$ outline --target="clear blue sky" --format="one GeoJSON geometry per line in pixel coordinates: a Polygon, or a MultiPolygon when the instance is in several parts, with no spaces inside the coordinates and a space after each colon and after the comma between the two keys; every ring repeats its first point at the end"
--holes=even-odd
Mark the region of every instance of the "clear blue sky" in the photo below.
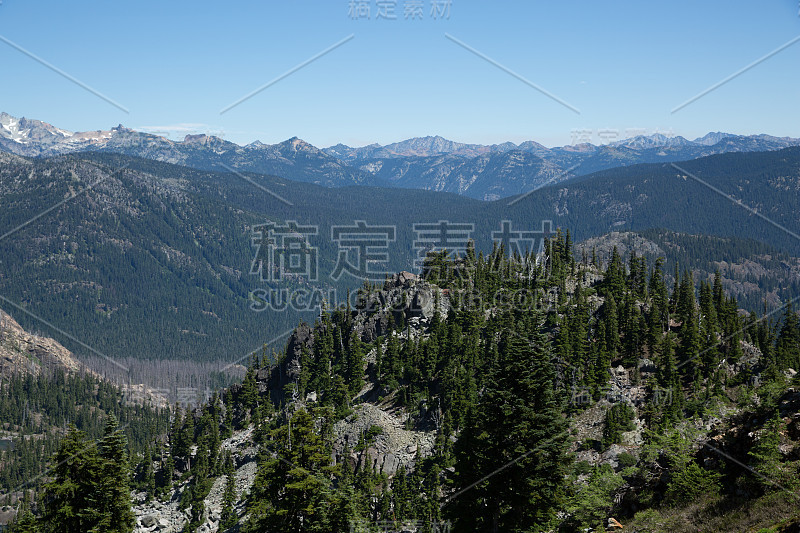
{"type": "Polygon", "coordinates": [[[451,1],[449,19],[433,19],[430,0],[423,0],[423,20],[404,20],[405,0],[394,1],[397,20],[376,20],[379,0],[369,0],[370,19],[351,19],[350,0],[311,0],[254,2],[156,1],[79,1],[1,0],[0,35],[44,59],[129,109],[129,114],[119,110],[4,43],[0,43],[0,111],[43,120],[71,130],[105,129],[120,123],[130,127],[169,129],[174,138],[189,132],[213,132],[240,144],[257,139],[272,144],[296,135],[316,145],[386,143],[414,136],[438,134],[458,141],[486,143],[532,139],[549,146],[571,143],[575,130],[602,131],[669,131],[692,138],[710,131],[800,136],[800,41],[672,115],[670,110],[799,35],[798,0],[645,2],[639,1],[451,1]],[[353,39],[221,116],[221,109],[351,34],[353,39]],[[577,114],[447,39],[446,32],[580,110],[577,114]]]}

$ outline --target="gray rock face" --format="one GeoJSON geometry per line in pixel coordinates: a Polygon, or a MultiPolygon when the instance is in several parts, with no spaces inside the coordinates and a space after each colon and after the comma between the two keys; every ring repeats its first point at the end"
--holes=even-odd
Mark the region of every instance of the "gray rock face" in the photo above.
{"type": "Polygon", "coordinates": [[[406,322],[423,329],[437,312],[443,317],[449,312],[449,302],[441,289],[422,280],[417,276],[408,272],[399,272],[385,283],[383,289],[364,296],[355,315],[354,328],[364,342],[372,342],[377,338],[386,334],[389,330],[390,316],[395,324],[406,322]],[[418,321],[411,320],[418,317],[418,321]]]}
{"type": "MultiPolygon", "coordinates": [[[[134,493],[134,504],[133,509],[136,520],[135,533],[177,533],[182,531],[189,518],[188,511],[180,511],[179,506],[182,491],[186,490],[188,484],[184,483],[177,486],[166,501],[155,500],[144,503],[144,493],[134,493]]],[[[245,514],[245,498],[254,481],[257,467],[256,459],[257,451],[252,441],[252,428],[236,432],[232,437],[222,442],[222,450],[230,451],[235,458],[236,467],[235,480],[237,499],[236,510],[240,517],[245,514]]],[[[205,500],[206,511],[204,521],[198,528],[197,532],[214,533],[219,531],[219,523],[221,518],[226,477],[221,475],[215,480],[209,493],[205,500]]]]}
{"type": "Polygon", "coordinates": [[[279,402],[283,401],[285,386],[296,381],[300,377],[302,352],[306,350],[309,354],[313,352],[314,332],[309,324],[301,323],[294,331],[290,337],[287,344],[286,356],[280,363],[269,368],[260,368],[256,375],[259,391],[263,393],[270,391],[274,401],[279,402]]]}
{"type": "Polygon", "coordinates": [[[433,450],[436,432],[408,430],[404,429],[405,415],[391,413],[374,405],[366,403],[357,406],[349,417],[336,423],[333,428],[334,444],[333,454],[341,458],[347,448],[355,450],[361,436],[374,426],[380,427],[382,431],[366,449],[358,452],[351,451],[349,457],[343,457],[351,466],[364,466],[368,464],[376,471],[392,476],[401,466],[413,471],[414,462],[418,459],[430,455],[433,450]]]}
{"type": "Polygon", "coordinates": [[[600,455],[601,462],[608,464],[610,464],[613,468],[617,468],[619,465],[619,455],[624,453],[628,453],[626,448],[622,446],[614,444],[610,446],[607,450],[600,455]]]}
{"type": "Polygon", "coordinates": [[[638,368],[640,372],[647,373],[655,373],[657,370],[657,365],[651,359],[645,358],[641,358],[637,363],[638,368]]]}

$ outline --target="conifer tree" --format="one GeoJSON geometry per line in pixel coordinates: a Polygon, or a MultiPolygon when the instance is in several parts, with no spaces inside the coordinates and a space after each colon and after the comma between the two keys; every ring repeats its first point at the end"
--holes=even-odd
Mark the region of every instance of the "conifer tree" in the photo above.
{"type": "Polygon", "coordinates": [[[131,473],[128,460],[126,439],[119,428],[116,419],[110,414],[106,427],[105,434],[98,444],[89,441],[83,433],[72,426],[62,442],[54,458],[53,480],[46,485],[42,521],[43,529],[49,533],[63,533],[79,531],[91,533],[128,533],[133,530],[135,522],[131,507],[130,484],[131,473]]]}
{"type": "Polygon", "coordinates": [[[498,362],[487,377],[486,388],[467,427],[456,445],[457,486],[463,493],[458,493],[448,508],[458,531],[521,531],[545,527],[553,518],[562,501],[564,487],[565,447],[567,439],[566,426],[554,388],[555,374],[550,359],[550,350],[545,335],[535,333],[530,344],[508,331],[503,337],[498,362]]]}
{"type": "Polygon", "coordinates": [[[175,463],[171,451],[167,456],[164,462],[164,466],[161,472],[159,488],[160,494],[164,494],[170,490],[174,474],[175,463]]]}
{"type": "Polygon", "coordinates": [[[787,307],[783,320],[783,323],[777,338],[775,354],[776,354],[776,362],[779,369],[792,368],[796,370],[800,370],[800,320],[791,302],[787,307]]]}
{"type": "Polygon", "coordinates": [[[351,394],[355,394],[359,392],[363,386],[364,362],[364,356],[362,343],[357,334],[353,332],[350,337],[348,345],[346,366],[347,378],[347,383],[351,394]]]}
{"type": "Polygon", "coordinates": [[[625,285],[625,268],[620,255],[616,246],[613,249],[611,258],[608,265],[603,283],[606,293],[612,295],[617,301],[621,301],[625,285]]]}
{"type": "Polygon", "coordinates": [[[52,481],[46,485],[42,520],[45,531],[49,533],[71,533],[77,531],[90,531],[98,522],[97,510],[91,507],[95,494],[95,483],[99,477],[96,448],[93,443],[89,443],[84,433],[72,426],[62,441],[58,451],[53,459],[52,481]]]}
{"type": "Polygon", "coordinates": [[[232,457],[229,451],[225,459],[224,473],[226,477],[225,490],[223,496],[223,501],[220,522],[220,531],[224,531],[231,528],[237,524],[238,518],[234,507],[236,500],[235,472],[232,457]]]}
{"type": "Polygon", "coordinates": [[[302,409],[293,414],[287,423],[274,431],[270,448],[276,452],[276,457],[271,456],[260,466],[248,500],[249,519],[245,526],[245,532],[277,532],[297,533],[330,531],[327,519],[328,503],[325,498],[330,484],[330,478],[336,468],[331,465],[330,449],[314,428],[314,419],[310,413],[302,409]]]}
{"type": "Polygon", "coordinates": [[[127,440],[119,428],[116,418],[110,414],[105,428],[105,434],[98,447],[99,471],[99,494],[94,503],[99,507],[102,517],[98,525],[93,531],[113,533],[127,533],[133,530],[135,523],[135,519],[131,506],[130,482],[131,474],[127,449],[127,440]]]}
{"type": "Polygon", "coordinates": [[[251,412],[255,408],[258,403],[258,389],[256,381],[255,371],[251,366],[247,371],[243,380],[240,393],[240,402],[243,407],[251,412]]]}
{"type": "Polygon", "coordinates": [[[39,529],[39,524],[28,505],[22,505],[18,512],[18,513],[14,520],[9,526],[9,533],[38,533],[42,530],[39,529]]]}
{"type": "Polygon", "coordinates": [[[764,491],[779,490],[780,486],[788,481],[786,471],[781,461],[781,453],[779,449],[780,439],[780,433],[783,423],[777,411],[776,411],[771,419],[765,424],[760,436],[748,454],[752,468],[758,475],[755,480],[764,491]]]}
{"type": "Polygon", "coordinates": [[[143,455],[142,482],[143,487],[146,493],[146,497],[148,501],[154,497],[156,489],[154,469],[152,465],[153,461],[151,449],[149,446],[146,446],[144,457],[143,455]]]}
{"type": "Polygon", "coordinates": [[[605,338],[604,339],[605,346],[612,359],[617,356],[620,341],[619,338],[619,326],[617,305],[614,297],[610,293],[603,305],[601,314],[604,327],[605,338]]]}
{"type": "Polygon", "coordinates": [[[661,419],[662,423],[665,427],[669,427],[680,419],[680,413],[682,396],[682,392],[678,370],[674,352],[672,334],[668,332],[663,338],[660,357],[658,374],[659,394],[659,404],[655,406],[661,414],[661,419]]]}

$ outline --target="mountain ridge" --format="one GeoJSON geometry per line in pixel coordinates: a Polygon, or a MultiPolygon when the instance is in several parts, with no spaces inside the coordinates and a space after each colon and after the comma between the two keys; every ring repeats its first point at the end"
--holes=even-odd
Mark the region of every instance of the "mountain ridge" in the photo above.
{"type": "Polygon", "coordinates": [[[189,134],[179,141],[127,128],[121,125],[107,130],[72,132],[38,120],[18,119],[2,112],[0,116],[0,150],[27,157],[48,157],[85,152],[113,152],[211,171],[253,172],[331,187],[362,185],[451,192],[476,199],[495,200],[528,192],[550,184],[568,181],[597,171],[646,163],[660,163],[691,160],[720,153],[770,151],[800,145],[800,139],[762,134],[745,136],[713,131],[692,141],[682,137],[663,134],[642,135],[601,145],[586,143],[548,148],[535,141],[486,145],[456,142],[437,135],[413,138],[384,145],[375,143],[358,148],[339,144],[321,149],[295,136],[274,145],[255,141],[243,146],[213,135],[189,134]]]}

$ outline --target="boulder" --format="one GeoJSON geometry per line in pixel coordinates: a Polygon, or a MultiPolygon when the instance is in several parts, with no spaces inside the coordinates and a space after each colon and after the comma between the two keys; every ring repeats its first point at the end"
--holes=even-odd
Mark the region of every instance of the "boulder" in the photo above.
{"type": "Polygon", "coordinates": [[[158,518],[154,515],[145,515],[140,518],[140,523],[142,527],[147,528],[152,528],[158,524],[158,518]]]}

